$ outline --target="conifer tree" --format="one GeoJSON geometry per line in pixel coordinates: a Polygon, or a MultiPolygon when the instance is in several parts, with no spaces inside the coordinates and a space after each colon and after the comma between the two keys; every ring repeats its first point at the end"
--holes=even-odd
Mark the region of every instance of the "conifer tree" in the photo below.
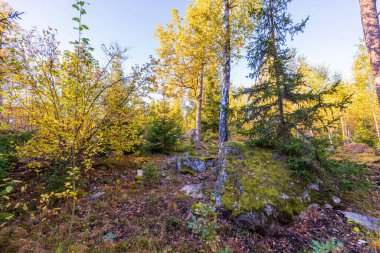
{"type": "Polygon", "coordinates": [[[251,17],[255,25],[254,35],[249,45],[247,58],[252,71],[250,77],[255,79],[255,83],[251,88],[245,89],[242,93],[248,95],[248,104],[243,108],[244,116],[244,122],[250,125],[249,130],[245,132],[251,137],[263,141],[267,144],[272,145],[279,142],[285,143],[290,140],[295,131],[304,134],[312,129],[316,121],[321,121],[320,111],[338,107],[342,108],[348,100],[346,98],[341,101],[331,103],[323,100],[325,96],[335,93],[340,82],[338,81],[320,90],[313,90],[305,81],[300,64],[296,59],[295,51],[286,46],[287,39],[303,31],[307,21],[306,19],[295,25],[286,9],[291,0],[264,0],[259,8],[253,9],[251,17]]]}

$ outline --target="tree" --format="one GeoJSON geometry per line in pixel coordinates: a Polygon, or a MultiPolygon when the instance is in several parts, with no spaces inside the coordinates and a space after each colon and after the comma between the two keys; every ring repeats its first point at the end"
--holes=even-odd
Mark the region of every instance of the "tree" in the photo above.
{"type": "Polygon", "coordinates": [[[181,132],[180,123],[177,117],[176,112],[172,110],[173,106],[171,102],[167,96],[163,93],[161,102],[156,103],[152,102],[151,107],[150,115],[151,119],[148,123],[146,134],[147,145],[147,149],[152,152],[164,152],[164,153],[172,151],[181,136],[181,132]]]}
{"type": "Polygon", "coordinates": [[[221,32],[221,41],[219,42],[222,48],[221,51],[222,82],[221,87],[221,94],[219,124],[219,143],[221,147],[224,142],[228,141],[228,117],[231,80],[230,81],[232,59],[236,58],[240,58],[240,50],[244,45],[246,39],[254,28],[254,25],[249,18],[249,14],[252,8],[256,8],[261,2],[257,0],[221,0],[221,11],[222,17],[221,24],[222,28],[221,32]]]}
{"type": "Polygon", "coordinates": [[[228,140],[228,125],[227,127],[228,119],[228,115],[230,83],[231,61],[231,37],[230,18],[230,14],[232,1],[226,0],[222,0],[223,12],[223,36],[224,40],[223,44],[222,60],[223,58],[222,83],[222,90],[220,106],[220,112],[219,135],[219,140],[220,146],[228,140]]]}
{"type": "Polygon", "coordinates": [[[180,18],[176,10],[172,10],[172,22],[165,27],[158,26],[157,31],[157,37],[159,38],[161,46],[158,50],[158,54],[162,60],[161,68],[162,74],[166,80],[168,93],[178,93],[185,89],[190,91],[190,97],[196,101],[196,147],[201,148],[202,108],[205,85],[205,77],[216,72],[217,58],[217,45],[215,41],[216,33],[216,26],[214,20],[216,14],[213,10],[214,1],[201,1],[197,1],[189,7],[185,18],[180,18]]]}
{"type": "MultiPolygon", "coordinates": [[[[13,10],[6,2],[0,2],[0,86],[1,84],[0,92],[1,90],[0,97],[0,108],[3,104],[3,88],[2,90],[3,83],[8,81],[7,78],[10,72],[14,71],[14,64],[10,61],[8,56],[10,51],[12,50],[12,46],[10,44],[12,43],[11,34],[12,32],[16,32],[18,29],[16,22],[17,19],[20,19],[20,15],[24,14],[13,10]]],[[[3,118],[2,112],[0,110],[0,118],[3,118]]]]}
{"type": "Polygon", "coordinates": [[[250,77],[256,80],[252,88],[245,89],[242,93],[248,95],[248,105],[242,108],[245,116],[244,122],[250,124],[250,129],[246,132],[251,138],[255,138],[264,143],[273,146],[279,143],[286,143],[296,131],[304,135],[313,130],[317,121],[323,122],[320,111],[335,108],[343,108],[347,101],[347,97],[341,101],[329,102],[326,97],[336,92],[340,81],[327,85],[322,89],[316,90],[307,83],[302,72],[302,62],[297,61],[295,57],[295,51],[286,46],[287,37],[292,37],[304,29],[307,19],[298,24],[294,24],[286,10],[290,0],[269,0],[263,2],[259,8],[254,9],[253,19],[256,25],[253,40],[249,43],[247,60],[252,71],[250,77]]]}
{"type": "Polygon", "coordinates": [[[361,142],[365,142],[371,145],[376,145],[379,141],[379,136],[380,136],[378,119],[380,115],[380,110],[377,99],[375,82],[370,62],[370,58],[364,42],[359,44],[357,54],[355,55],[352,70],[353,80],[344,86],[344,92],[348,94],[352,94],[352,103],[342,112],[341,123],[341,131],[344,142],[349,143],[350,141],[361,142]]]}
{"type": "Polygon", "coordinates": [[[372,70],[375,80],[376,89],[377,97],[379,105],[380,105],[380,31],[378,14],[376,6],[376,0],[359,0],[361,11],[361,16],[364,34],[365,42],[369,53],[372,70]]]}

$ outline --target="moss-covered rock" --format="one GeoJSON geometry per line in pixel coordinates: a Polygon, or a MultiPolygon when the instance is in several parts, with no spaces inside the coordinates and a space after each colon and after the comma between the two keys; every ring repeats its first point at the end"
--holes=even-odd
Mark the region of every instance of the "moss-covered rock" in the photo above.
{"type": "Polygon", "coordinates": [[[184,174],[187,174],[194,175],[197,173],[201,173],[205,172],[207,168],[212,167],[215,165],[216,158],[214,157],[202,157],[190,156],[190,154],[185,152],[184,156],[182,156],[176,157],[176,166],[178,171],[184,174]]]}
{"type": "Polygon", "coordinates": [[[271,150],[250,147],[248,144],[236,142],[229,142],[225,144],[222,154],[222,167],[219,172],[217,187],[218,191],[217,200],[236,220],[250,227],[262,227],[279,222],[287,222],[291,220],[294,215],[298,215],[306,206],[308,201],[304,201],[302,197],[304,187],[302,182],[298,182],[292,175],[292,171],[287,168],[284,159],[275,159],[271,150]]]}

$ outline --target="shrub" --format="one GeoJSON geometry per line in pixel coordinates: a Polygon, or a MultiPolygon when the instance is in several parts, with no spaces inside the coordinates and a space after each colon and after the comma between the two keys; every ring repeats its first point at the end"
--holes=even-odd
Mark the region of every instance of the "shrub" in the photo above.
{"type": "Polygon", "coordinates": [[[18,159],[16,153],[16,146],[27,141],[31,137],[31,133],[30,132],[27,132],[23,133],[4,133],[0,135],[0,181],[7,176],[8,172],[13,168],[15,167],[18,161],[18,159]]]}
{"type": "Polygon", "coordinates": [[[214,207],[208,204],[197,203],[193,205],[193,214],[190,221],[188,221],[188,226],[194,234],[201,236],[201,238],[206,240],[206,244],[210,246],[211,248],[215,250],[219,239],[218,235],[216,230],[218,226],[217,221],[217,214],[214,207]]]}
{"type": "Polygon", "coordinates": [[[155,184],[159,182],[161,178],[161,175],[158,170],[156,165],[154,164],[149,163],[143,166],[143,173],[142,180],[144,185],[148,185],[155,184]]]}
{"type": "Polygon", "coordinates": [[[324,253],[335,252],[338,248],[343,247],[343,243],[342,243],[338,241],[337,242],[335,238],[332,238],[332,239],[324,243],[318,242],[314,240],[312,241],[311,252],[314,253],[324,253]]]}

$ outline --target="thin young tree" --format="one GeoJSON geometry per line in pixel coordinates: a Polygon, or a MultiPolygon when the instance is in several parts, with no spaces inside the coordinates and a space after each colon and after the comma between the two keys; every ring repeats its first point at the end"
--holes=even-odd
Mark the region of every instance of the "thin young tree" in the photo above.
{"type": "Polygon", "coordinates": [[[222,88],[222,92],[220,106],[220,111],[219,134],[219,143],[221,147],[224,142],[228,141],[228,117],[229,97],[231,81],[230,82],[231,62],[231,34],[230,19],[231,5],[233,1],[227,0],[222,0],[223,20],[223,36],[224,40],[222,44],[223,49],[222,54],[222,88]]]}

